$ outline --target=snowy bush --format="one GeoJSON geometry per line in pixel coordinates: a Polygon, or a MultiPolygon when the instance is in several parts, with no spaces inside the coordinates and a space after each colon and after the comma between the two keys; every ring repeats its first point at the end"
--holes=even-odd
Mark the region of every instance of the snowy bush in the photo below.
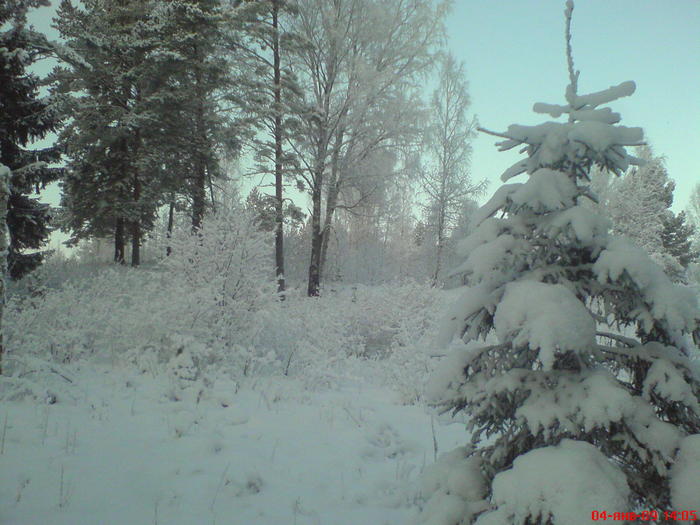
{"type": "MultiPolygon", "coordinates": [[[[584,201],[593,199],[588,183],[593,165],[619,175],[639,160],[627,154],[625,147],[641,143],[642,130],[618,125],[621,116],[602,105],[635,92],[632,81],[595,93],[579,95],[569,46],[568,53],[570,78],[565,105],[535,104],[534,111],[555,117],[568,114],[568,122],[548,122],[534,126],[510,126],[499,144],[501,151],[520,146],[529,156],[503,173],[503,181],[527,172],[526,182],[504,184],[477,213],[477,228],[461,245],[464,262],[458,270],[469,283],[449,317],[442,340],[448,342],[455,334],[472,343],[447,362],[431,390],[436,406],[466,414],[487,490],[488,510],[465,521],[481,525],[510,524],[523,525],[587,523],[593,506],[622,512],[648,509],[671,512],[677,501],[689,503],[675,476],[686,482],[688,471],[679,466],[695,457],[694,435],[700,434],[700,372],[691,357],[696,350],[689,336],[700,336],[700,315],[697,298],[690,289],[673,284],[645,252],[624,239],[609,236],[609,221],[584,201]]],[[[573,4],[569,0],[566,11],[568,38],[573,4]]]]}
{"type": "Polygon", "coordinates": [[[46,265],[62,278],[39,272],[25,291],[15,293],[8,302],[7,326],[8,368],[14,375],[33,374],[41,362],[44,369],[87,359],[98,359],[124,364],[148,374],[167,373],[178,387],[187,386],[221,371],[237,378],[283,375],[300,378],[308,388],[339,386],[352,378],[361,378],[394,387],[406,402],[415,402],[422,397],[423,386],[436,360],[429,357],[423,339],[431,333],[445,301],[445,293],[423,284],[409,282],[373,287],[360,286],[329,291],[320,298],[311,298],[291,289],[283,302],[278,300],[272,275],[270,235],[259,231],[249,213],[235,205],[206,217],[201,229],[194,235],[186,224],[174,231],[171,241],[172,254],[157,265],[136,270],[126,267],[57,260],[46,265]]]}
{"type": "MultiPolygon", "coordinates": [[[[221,348],[222,353],[228,352],[220,347],[228,347],[232,345],[249,346],[260,327],[267,308],[273,308],[276,302],[271,267],[271,236],[257,228],[253,214],[239,206],[235,205],[219,210],[207,216],[201,228],[194,234],[187,227],[174,231],[171,241],[172,254],[161,263],[171,281],[170,285],[179,296],[177,300],[184,314],[192,318],[193,336],[208,346],[221,348]]],[[[238,366],[245,366],[245,359],[238,366]]],[[[228,348],[234,354],[241,353],[228,348]]]]}
{"type": "Polygon", "coordinates": [[[317,298],[309,298],[293,291],[287,294],[287,299],[279,305],[275,317],[266,317],[265,326],[258,333],[254,343],[256,348],[267,348],[273,352],[278,367],[281,362],[285,374],[304,378],[308,385],[328,385],[336,384],[354,376],[373,376],[374,380],[391,386],[398,390],[406,402],[414,402],[422,396],[423,386],[434,362],[426,352],[425,340],[432,335],[436,322],[447,300],[444,292],[419,283],[407,282],[372,287],[360,286],[341,288],[317,298]]]}
{"type": "Polygon", "coordinates": [[[235,208],[208,216],[201,230],[196,235],[184,230],[176,232],[172,240],[173,254],[160,265],[147,270],[110,266],[82,279],[70,279],[56,289],[45,288],[40,295],[17,294],[8,302],[7,343],[9,360],[32,356],[63,363],[94,357],[132,361],[142,369],[152,368],[153,364],[176,361],[171,368],[180,377],[187,375],[181,367],[188,359],[197,370],[215,362],[240,374],[257,357],[252,346],[262,322],[277,303],[271,276],[270,247],[264,235],[257,231],[250,214],[235,208]]]}

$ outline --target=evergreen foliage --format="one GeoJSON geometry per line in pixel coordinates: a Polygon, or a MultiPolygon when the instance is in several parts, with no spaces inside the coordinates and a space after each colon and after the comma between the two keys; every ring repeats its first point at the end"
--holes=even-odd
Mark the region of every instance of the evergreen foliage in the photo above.
{"type": "MultiPolygon", "coordinates": [[[[503,173],[504,181],[526,172],[526,182],[504,184],[478,212],[476,231],[461,244],[464,261],[460,269],[469,285],[455,307],[444,335],[449,339],[455,333],[471,344],[450,361],[435,386],[434,402],[445,410],[466,413],[473,446],[462,451],[469,461],[454,464],[465,471],[459,479],[477,474],[484,480],[483,489],[462,496],[458,523],[484,525],[589,523],[591,507],[629,511],[656,509],[660,512],[677,510],[689,500],[680,482],[674,482],[679,449],[688,448],[700,430],[700,376],[691,356],[696,350],[688,335],[697,336],[700,318],[695,295],[688,289],[673,284],[644,251],[610,234],[608,220],[582,201],[590,199],[589,176],[594,165],[619,175],[638,161],[624,149],[642,142],[642,129],[619,126],[620,115],[602,106],[635,91],[635,83],[627,82],[596,93],[579,96],[570,45],[571,0],[566,7],[569,78],[565,105],[535,104],[534,111],[556,117],[568,115],[568,121],[509,127],[499,145],[501,151],[522,146],[528,157],[503,173]]],[[[439,501],[461,492],[451,489],[452,467],[446,466],[445,479],[427,505],[424,523],[439,523],[439,501]]]]}
{"type": "Polygon", "coordinates": [[[69,157],[68,170],[63,185],[63,205],[67,219],[63,227],[72,231],[72,243],[93,236],[107,236],[110,231],[115,235],[115,260],[124,260],[123,242],[128,233],[132,243],[132,265],[139,265],[141,236],[152,224],[158,204],[162,161],[149,147],[149,140],[161,130],[149,103],[159,97],[151,70],[150,54],[156,46],[156,38],[145,27],[146,7],[143,2],[132,0],[117,2],[102,0],[88,0],[78,7],[69,0],[63,0],[57,12],[57,27],[66,44],[62,57],[64,65],[56,69],[54,74],[60,85],[65,112],[72,117],[59,137],[69,157]]]}
{"type": "Polygon", "coordinates": [[[138,265],[141,236],[152,228],[158,207],[165,202],[184,199],[190,203],[193,229],[200,226],[213,181],[221,177],[220,156],[238,150],[235,126],[231,125],[231,84],[230,63],[223,55],[228,36],[224,29],[231,20],[219,1],[179,0],[175,2],[125,0],[119,3],[103,0],[91,0],[78,7],[64,0],[58,11],[58,27],[66,43],[62,56],[65,66],[57,69],[55,75],[65,96],[64,111],[72,117],[61,138],[70,158],[69,171],[64,183],[65,228],[73,232],[72,243],[93,236],[115,235],[115,259],[123,258],[123,240],[128,234],[132,241],[132,265],[138,265]]]}
{"type": "MultiPolygon", "coordinates": [[[[612,221],[612,233],[626,237],[649,253],[652,257],[674,281],[684,281],[687,268],[698,256],[691,248],[693,230],[686,222],[685,214],[676,214],[670,209],[673,203],[675,184],[668,174],[663,157],[655,156],[649,146],[640,146],[638,155],[645,161],[643,165],[632,169],[621,179],[612,181],[603,189],[601,201],[605,210],[612,221]]],[[[602,179],[603,175],[597,174],[597,179],[602,179]]]]}
{"type": "Polygon", "coordinates": [[[687,219],[686,213],[683,211],[677,214],[669,213],[664,221],[664,228],[661,234],[661,238],[664,249],[670,255],[675,258],[684,270],[692,263],[698,260],[700,253],[698,250],[693,248],[693,239],[696,229],[687,219]]]}
{"type": "Polygon", "coordinates": [[[236,47],[236,53],[244,66],[240,81],[242,94],[239,99],[241,109],[255,131],[250,140],[255,156],[257,174],[274,174],[275,272],[278,284],[278,293],[282,294],[286,289],[284,255],[284,187],[298,167],[296,156],[290,153],[285,144],[290,138],[289,130],[301,100],[301,91],[291,70],[292,57],[303,47],[297,34],[289,29],[289,20],[297,14],[297,0],[266,0],[243,3],[237,14],[237,31],[241,38],[236,47]]]}
{"type": "Polygon", "coordinates": [[[157,39],[151,74],[157,80],[159,97],[153,99],[155,113],[162,128],[158,141],[153,145],[162,157],[171,186],[190,203],[192,228],[199,228],[206,210],[208,198],[216,181],[224,178],[221,162],[222,156],[236,156],[241,148],[238,114],[240,98],[237,81],[240,70],[231,55],[239,37],[228,28],[238,19],[220,0],[153,0],[149,5],[148,25],[157,39]]]}
{"type": "Polygon", "coordinates": [[[0,164],[7,166],[11,171],[7,221],[10,236],[8,260],[8,271],[12,278],[19,279],[38,266],[46,253],[39,251],[49,238],[51,212],[48,205],[31,196],[61,177],[62,169],[51,166],[60,160],[59,148],[55,146],[37,149],[31,148],[32,143],[45,137],[56,130],[60,122],[52,98],[40,96],[41,80],[27,69],[52,50],[45,38],[27,25],[26,14],[28,9],[42,5],[40,1],[23,0],[10,2],[0,9],[0,27],[8,27],[0,33],[0,164]]]}

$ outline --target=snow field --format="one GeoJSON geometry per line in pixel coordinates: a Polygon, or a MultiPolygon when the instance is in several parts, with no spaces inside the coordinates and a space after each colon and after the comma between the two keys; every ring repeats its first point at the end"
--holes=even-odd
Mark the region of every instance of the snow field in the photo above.
{"type": "MultiPolygon", "coordinates": [[[[295,380],[252,380],[243,386],[220,379],[209,389],[174,384],[163,376],[157,378],[92,367],[72,374],[74,399],[61,393],[56,404],[25,400],[4,402],[0,411],[2,450],[0,457],[0,522],[7,525],[112,525],[133,524],[204,525],[405,524],[414,516],[419,495],[419,475],[435,459],[430,415],[420,406],[400,406],[393,391],[368,385],[348,384],[335,390],[310,391],[295,380]]],[[[433,426],[440,452],[452,450],[466,441],[463,425],[433,426]]]]}

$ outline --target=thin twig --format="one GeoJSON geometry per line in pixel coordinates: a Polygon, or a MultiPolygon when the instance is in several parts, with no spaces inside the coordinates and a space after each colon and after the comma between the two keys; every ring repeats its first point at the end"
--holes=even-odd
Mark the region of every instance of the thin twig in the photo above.
{"type": "Polygon", "coordinates": [[[4,420],[2,432],[2,435],[0,439],[0,455],[4,454],[5,443],[6,435],[8,420],[8,414],[6,413],[4,420]]]}
{"type": "Polygon", "coordinates": [[[210,510],[213,512],[215,504],[216,501],[219,493],[220,492],[223,485],[224,479],[229,468],[231,463],[229,462],[226,466],[222,474],[216,491],[213,499],[210,505],[210,510]]]}

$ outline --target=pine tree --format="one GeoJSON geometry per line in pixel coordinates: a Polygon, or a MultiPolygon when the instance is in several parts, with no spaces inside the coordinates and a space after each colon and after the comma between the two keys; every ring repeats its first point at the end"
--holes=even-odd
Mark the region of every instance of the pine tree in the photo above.
{"type": "Polygon", "coordinates": [[[64,111],[72,117],[60,138],[69,158],[67,175],[63,184],[63,207],[68,218],[63,227],[73,230],[73,242],[93,235],[104,236],[109,229],[114,232],[116,261],[123,262],[125,238],[129,235],[132,245],[132,266],[140,265],[140,248],[143,231],[153,220],[157,204],[153,201],[155,186],[149,178],[153,167],[144,144],[145,127],[150,118],[143,103],[148,97],[146,53],[154,46],[142,32],[146,6],[141,0],[88,0],[77,7],[69,0],[63,0],[57,11],[56,26],[66,43],[62,67],[57,68],[54,74],[65,97],[64,111]]]}
{"type": "Polygon", "coordinates": [[[244,74],[241,79],[242,93],[240,101],[244,113],[257,130],[251,141],[256,155],[256,174],[272,173],[274,177],[275,243],[275,271],[280,295],[285,290],[284,247],[284,187],[297,165],[296,158],[285,149],[284,144],[289,138],[289,120],[293,118],[294,108],[299,106],[300,89],[290,68],[291,58],[300,48],[299,37],[289,29],[288,21],[297,14],[297,0],[261,0],[245,3],[239,10],[237,25],[240,39],[235,52],[241,59],[244,74]]]}
{"type": "Polygon", "coordinates": [[[48,239],[50,231],[50,207],[30,195],[62,177],[62,169],[50,166],[60,160],[59,148],[29,149],[30,144],[56,130],[59,123],[53,102],[49,97],[42,98],[39,93],[39,78],[27,70],[29,66],[52,50],[44,36],[27,26],[26,13],[29,8],[40,6],[42,2],[25,0],[11,2],[0,10],[0,26],[10,25],[7,30],[0,32],[0,115],[0,163],[11,169],[9,201],[7,205],[7,223],[9,230],[8,270],[11,277],[17,280],[41,264],[44,252],[39,251],[48,239]]]}
{"type": "Polygon", "coordinates": [[[687,219],[685,212],[675,213],[669,212],[664,220],[663,229],[661,233],[661,239],[664,251],[676,260],[683,270],[687,270],[690,264],[698,260],[700,256],[700,252],[693,248],[693,238],[695,234],[695,228],[687,219]]]}
{"type": "Polygon", "coordinates": [[[700,376],[690,357],[696,350],[688,335],[698,336],[700,320],[696,297],[690,290],[673,284],[643,250],[608,233],[610,224],[598,211],[582,203],[590,199],[589,178],[593,165],[619,175],[638,161],[624,149],[641,143],[642,129],[619,126],[620,116],[603,105],[635,92],[631,81],[594,93],[579,96],[571,49],[572,0],[566,6],[567,51],[570,79],[564,105],[535,103],[534,110],[554,117],[569,116],[566,122],[552,121],[533,126],[511,125],[505,133],[487,132],[502,137],[501,151],[522,146],[528,157],[503,173],[504,181],[526,172],[526,182],[504,184],[479,211],[476,230],[460,247],[466,258],[461,268],[469,283],[455,309],[444,335],[460,334],[470,344],[449,363],[434,392],[436,405],[466,414],[473,446],[458,450],[441,463],[440,480],[425,510],[423,523],[442,523],[434,517],[452,511],[453,523],[486,525],[589,524],[592,510],[637,512],[654,508],[663,524],[675,522],[671,512],[699,507],[697,484],[687,483],[700,470],[700,376]],[[476,480],[465,488],[464,480],[476,480]]]}
{"type": "Polygon", "coordinates": [[[199,229],[207,207],[207,191],[213,199],[213,184],[223,176],[219,158],[225,154],[237,154],[241,144],[232,114],[232,106],[239,104],[239,96],[231,53],[238,37],[228,28],[238,20],[219,0],[153,0],[149,5],[149,32],[158,44],[158,53],[152,59],[151,77],[160,79],[157,91],[159,98],[153,98],[152,108],[163,128],[153,145],[161,154],[171,180],[167,184],[191,202],[191,221],[193,230],[199,229]]]}

